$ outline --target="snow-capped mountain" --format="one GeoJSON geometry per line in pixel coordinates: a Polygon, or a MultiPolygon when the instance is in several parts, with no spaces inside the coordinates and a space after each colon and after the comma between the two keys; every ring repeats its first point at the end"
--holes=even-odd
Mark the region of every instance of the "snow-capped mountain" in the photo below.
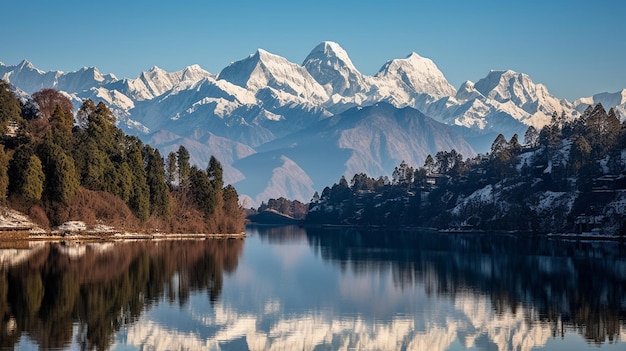
{"type": "Polygon", "coordinates": [[[124,93],[135,100],[140,101],[152,99],[163,94],[184,82],[196,82],[206,78],[211,78],[215,76],[204,70],[199,65],[191,65],[179,71],[169,73],[155,65],[149,70],[140,74],[136,79],[125,79],[119,82],[119,85],[114,85],[109,87],[124,93]]]}
{"type": "Polygon", "coordinates": [[[358,94],[367,94],[371,88],[372,83],[365,78],[357,69],[353,64],[346,51],[336,43],[332,42],[323,42],[313,49],[303,62],[303,65],[306,69],[317,82],[323,86],[329,96],[335,96],[339,97],[350,96],[354,96],[358,94]]]}
{"type": "Polygon", "coordinates": [[[574,104],[578,112],[582,113],[587,107],[595,105],[599,103],[603,105],[607,110],[610,108],[614,108],[615,111],[619,113],[620,119],[623,121],[626,117],[626,89],[623,89],[615,93],[610,93],[606,92],[597,94],[587,98],[581,98],[575,101],[574,104]]]}
{"type": "Polygon", "coordinates": [[[318,106],[325,102],[328,98],[326,91],[309,73],[304,67],[290,62],[284,58],[270,53],[259,48],[255,53],[245,59],[232,63],[220,72],[218,79],[227,81],[244,88],[260,96],[275,93],[282,102],[290,102],[318,106]]]}
{"type": "Polygon", "coordinates": [[[385,83],[388,90],[380,93],[384,95],[395,96],[399,90],[406,94],[409,100],[411,96],[418,94],[427,94],[436,99],[447,96],[455,96],[456,90],[452,87],[432,60],[422,57],[414,52],[404,59],[395,59],[388,62],[380,69],[376,76],[377,80],[385,83]]]}
{"type": "Polygon", "coordinates": [[[70,93],[78,92],[89,89],[93,87],[98,87],[118,80],[113,74],[102,75],[97,68],[91,67],[86,67],[74,72],[65,73],[61,71],[53,71],[45,72],[36,68],[33,64],[26,60],[24,60],[16,66],[7,66],[0,63],[0,78],[4,79],[20,89],[30,94],[35,92],[44,88],[52,88],[70,93]]]}
{"type": "Polygon", "coordinates": [[[534,83],[528,75],[510,70],[504,71],[492,71],[484,78],[478,81],[474,86],[476,90],[489,99],[497,102],[512,112],[513,117],[520,116],[520,118],[515,118],[527,125],[532,125],[536,127],[541,127],[549,122],[552,114],[555,112],[559,113],[563,111],[569,114],[573,112],[573,105],[564,99],[559,99],[550,94],[544,85],[534,83]],[[517,113],[516,109],[520,109],[527,114],[517,113]]]}
{"type": "MultiPolygon", "coordinates": [[[[468,81],[455,90],[432,60],[412,52],[407,58],[389,60],[375,76],[364,75],[356,68],[345,50],[336,42],[323,42],[314,48],[300,65],[261,49],[247,57],[231,64],[215,76],[196,64],[171,73],[155,66],[133,78],[119,79],[112,74],[102,74],[95,68],[84,68],[74,72],[42,71],[26,60],[14,66],[0,65],[0,77],[29,94],[50,87],[66,92],[77,108],[84,98],[105,102],[118,118],[118,126],[167,152],[175,150],[181,144],[187,146],[194,160],[202,167],[211,154],[219,156],[225,166],[225,176],[253,199],[270,194],[308,201],[312,191],[335,181],[342,175],[366,171],[373,176],[388,174],[402,159],[418,167],[427,153],[453,148],[465,155],[487,151],[495,135],[502,133],[508,138],[515,133],[522,135],[529,125],[543,127],[554,112],[576,116],[589,105],[601,102],[607,110],[613,106],[622,116],[626,116],[626,89],[614,94],[604,93],[572,102],[552,96],[544,85],[535,83],[528,75],[511,71],[492,71],[484,78],[475,83],[468,81]],[[473,149],[461,138],[438,135],[436,143],[428,143],[429,137],[407,121],[401,123],[398,116],[405,107],[416,109],[435,120],[451,127],[473,145],[473,149]],[[386,102],[378,108],[375,118],[355,108],[372,106],[386,102]],[[361,124],[347,117],[332,118],[352,108],[351,113],[364,118],[361,124]],[[311,144],[305,149],[302,145],[306,139],[311,144]],[[367,123],[380,129],[377,134],[367,123]],[[336,163],[328,168],[329,159],[336,163]],[[254,179],[265,179],[262,185],[254,179]]],[[[421,126],[434,134],[444,126],[429,122],[421,126]]]]}

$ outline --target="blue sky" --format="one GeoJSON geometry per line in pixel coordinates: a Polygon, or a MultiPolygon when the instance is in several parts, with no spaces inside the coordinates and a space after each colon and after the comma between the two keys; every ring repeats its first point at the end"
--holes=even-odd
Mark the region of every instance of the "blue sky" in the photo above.
{"type": "Polygon", "coordinates": [[[27,58],[39,69],[73,71],[85,66],[97,66],[101,72],[132,78],[155,65],[172,72],[196,63],[213,73],[261,48],[300,64],[315,46],[325,40],[336,41],[347,51],[355,65],[362,73],[372,75],[389,59],[405,57],[413,51],[434,61],[450,82],[457,88],[465,80],[477,81],[493,69],[511,69],[528,74],[536,82],[545,84],[553,95],[571,100],[601,92],[614,92],[626,87],[626,2],[620,0],[572,1],[531,0],[519,1],[327,1],[117,1],[29,1],[3,0],[0,24],[0,61],[12,66],[27,58]]]}

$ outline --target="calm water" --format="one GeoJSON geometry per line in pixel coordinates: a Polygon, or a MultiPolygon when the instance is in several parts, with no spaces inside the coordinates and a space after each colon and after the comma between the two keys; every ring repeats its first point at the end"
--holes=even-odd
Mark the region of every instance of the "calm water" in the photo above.
{"type": "Polygon", "coordinates": [[[75,349],[154,350],[186,349],[191,350],[538,350],[626,350],[626,247],[617,243],[558,242],[553,240],[496,235],[444,235],[426,232],[370,232],[351,229],[248,228],[246,240],[218,240],[104,243],[81,245],[38,243],[0,243],[0,347],[22,350],[45,348],[75,349]]]}

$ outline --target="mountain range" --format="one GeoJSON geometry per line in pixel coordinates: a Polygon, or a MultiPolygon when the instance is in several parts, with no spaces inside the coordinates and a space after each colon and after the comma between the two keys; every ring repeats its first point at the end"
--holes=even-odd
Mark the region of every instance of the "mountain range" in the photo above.
{"type": "Polygon", "coordinates": [[[194,64],[176,72],[167,72],[155,66],[133,79],[120,79],[112,74],[101,74],[96,67],[86,67],[74,72],[42,71],[26,60],[13,67],[0,63],[0,78],[7,80],[25,97],[43,88],[52,88],[68,93],[77,109],[84,98],[105,102],[115,114],[120,128],[159,148],[164,155],[183,145],[190,151],[191,161],[204,168],[213,154],[223,163],[225,182],[234,184],[245,197],[248,205],[258,205],[261,201],[282,196],[303,201],[309,201],[313,192],[336,181],[344,174],[348,179],[356,173],[364,172],[372,176],[387,175],[402,161],[420,167],[428,154],[453,149],[468,157],[478,152],[486,152],[497,134],[502,133],[508,138],[517,133],[521,137],[529,125],[539,128],[548,123],[553,113],[564,113],[575,118],[589,105],[601,103],[607,108],[614,107],[621,116],[626,116],[626,89],[615,93],[603,93],[571,102],[552,96],[544,85],[535,83],[528,75],[508,70],[489,72],[486,77],[476,82],[467,81],[455,90],[432,60],[413,53],[404,58],[390,60],[373,76],[364,75],[357,70],[345,50],[335,42],[323,42],[314,48],[300,65],[261,49],[213,74],[194,64]]]}

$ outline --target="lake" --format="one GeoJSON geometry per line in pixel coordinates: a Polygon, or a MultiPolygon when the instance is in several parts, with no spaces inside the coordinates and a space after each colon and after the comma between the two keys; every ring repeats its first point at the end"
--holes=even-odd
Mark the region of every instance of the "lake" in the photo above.
{"type": "Polygon", "coordinates": [[[225,239],[81,243],[0,242],[0,347],[19,350],[54,349],[171,350],[472,350],[626,350],[626,246],[618,242],[566,241],[530,236],[479,233],[473,234],[443,234],[425,231],[374,231],[346,228],[308,229],[293,227],[248,227],[246,239],[225,239]]]}

